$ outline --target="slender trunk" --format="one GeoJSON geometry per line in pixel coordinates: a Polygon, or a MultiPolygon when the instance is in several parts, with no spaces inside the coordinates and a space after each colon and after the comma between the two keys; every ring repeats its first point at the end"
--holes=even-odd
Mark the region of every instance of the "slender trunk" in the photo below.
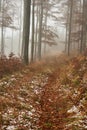
{"type": "Polygon", "coordinates": [[[35,21],[34,23],[35,19],[34,16],[35,18],[34,13],[35,1],[36,0],[33,0],[32,11],[32,37],[31,50],[31,62],[33,62],[34,58],[34,35],[35,25],[34,27],[35,21]]]}
{"type": "Polygon", "coordinates": [[[14,29],[12,29],[12,35],[11,46],[11,52],[13,52],[13,48],[14,36],[14,29]]]}
{"type": "Polygon", "coordinates": [[[84,8],[85,4],[84,6],[84,0],[83,0],[83,4],[82,13],[82,24],[81,37],[81,42],[80,49],[80,53],[83,53],[83,48],[84,44],[83,46],[84,42],[83,40],[84,38],[84,8]]]}
{"type": "Polygon", "coordinates": [[[40,9],[41,10],[40,17],[39,30],[39,35],[38,48],[38,58],[40,61],[41,57],[41,46],[42,34],[42,27],[43,15],[43,0],[41,0],[41,4],[40,9]]]}
{"type": "MultiPolygon", "coordinates": [[[[13,52],[13,48],[14,40],[14,28],[12,28],[12,33],[11,46],[11,52],[13,52]]],[[[13,27],[14,25],[14,9],[13,11],[13,27]]]]}
{"type": "MultiPolygon", "coordinates": [[[[81,27],[80,23],[78,23],[79,33],[80,31],[79,38],[78,49],[78,53],[80,53],[80,49],[81,41],[81,27]]],[[[81,0],[80,1],[79,11],[81,14],[81,9],[82,5],[81,4],[81,0]]]]}
{"type": "Polygon", "coordinates": [[[66,19],[66,31],[65,44],[65,54],[67,52],[67,48],[68,40],[68,32],[69,20],[69,6],[68,6],[66,19]]]}
{"type": "Polygon", "coordinates": [[[70,15],[69,28],[69,32],[68,45],[68,55],[70,55],[70,51],[71,39],[71,34],[72,22],[72,18],[73,6],[73,0],[71,0],[70,3],[70,15]]]}
{"type": "Polygon", "coordinates": [[[37,14],[36,27],[35,40],[35,61],[37,57],[37,50],[38,38],[38,30],[39,18],[39,6],[37,4],[37,9],[36,16],[37,14]]]}
{"type": "Polygon", "coordinates": [[[87,9],[86,4],[86,0],[83,0],[83,23],[84,21],[83,28],[83,35],[84,33],[83,38],[83,52],[85,50],[86,46],[86,14],[87,16],[86,12],[87,14],[86,10],[87,12],[86,7],[87,9]]]}
{"type": "MultiPolygon", "coordinates": [[[[46,12],[45,19],[45,30],[44,28],[45,32],[45,38],[44,42],[45,40],[44,47],[44,54],[46,54],[46,40],[47,38],[46,33],[47,27],[47,23],[48,15],[47,17],[48,13],[48,3],[47,3],[46,7],[46,11],[45,14],[46,12]]],[[[46,2],[47,2],[47,1],[46,0],[46,2]]]]}
{"type": "Polygon", "coordinates": [[[30,21],[31,7],[31,0],[24,0],[24,16],[23,29],[23,42],[22,40],[23,43],[21,44],[25,44],[22,46],[24,47],[23,50],[23,60],[25,64],[28,64],[29,60],[29,55],[28,57],[29,51],[29,43],[30,29],[30,21]]]}
{"type": "Polygon", "coordinates": [[[21,13],[22,9],[23,1],[21,0],[21,4],[20,7],[21,5],[20,10],[20,24],[19,22],[20,26],[19,29],[20,27],[19,34],[19,44],[18,49],[19,57],[21,55],[20,52],[21,45],[21,41],[22,37],[21,38],[22,30],[22,11],[21,13]]]}
{"type": "Polygon", "coordinates": [[[1,56],[5,55],[4,54],[4,24],[3,26],[4,22],[3,19],[4,21],[4,4],[3,0],[2,0],[1,4],[2,16],[2,20],[1,33],[1,56]]]}

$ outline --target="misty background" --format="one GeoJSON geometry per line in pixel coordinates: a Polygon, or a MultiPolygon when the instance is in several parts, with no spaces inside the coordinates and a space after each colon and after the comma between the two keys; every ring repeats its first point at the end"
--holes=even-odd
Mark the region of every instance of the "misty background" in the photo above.
{"type": "MultiPolygon", "coordinates": [[[[13,2],[15,6],[14,8],[12,7],[10,8],[11,12],[13,12],[12,20],[12,24],[15,28],[16,29],[12,28],[4,27],[4,39],[5,51],[5,55],[9,55],[12,51],[15,55],[20,56],[21,54],[22,39],[23,25],[23,2],[22,0],[18,0],[16,3],[15,0],[13,2]]],[[[55,38],[54,41],[56,45],[47,45],[46,43],[46,52],[47,56],[49,54],[62,53],[60,52],[64,51],[65,45],[64,43],[65,39],[65,27],[63,26],[61,26],[61,22],[55,21],[50,17],[47,22],[47,25],[51,27],[54,32],[58,35],[58,38],[55,38]]],[[[54,7],[50,10],[54,11],[58,11],[57,8],[54,7]]],[[[58,17],[63,14],[59,14],[59,16],[58,16],[58,13],[56,17],[58,17]]],[[[29,46],[31,46],[31,40],[30,38],[30,42],[29,46]]],[[[42,47],[42,51],[44,47],[44,46],[43,44],[42,47]]],[[[1,39],[1,34],[0,36],[0,41],[1,39]]],[[[61,4],[58,5],[61,6],[61,4]]],[[[32,10],[32,5],[31,8],[32,10]]],[[[0,31],[1,33],[1,28],[0,31]]],[[[1,44],[1,40],[0,42],[1,44]]]]}

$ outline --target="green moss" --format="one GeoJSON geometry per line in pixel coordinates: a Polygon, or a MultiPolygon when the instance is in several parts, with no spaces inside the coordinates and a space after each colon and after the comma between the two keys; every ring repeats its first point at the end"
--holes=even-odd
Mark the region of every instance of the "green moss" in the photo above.
{"type": "Polygon", "coordinates": [[[50,122],[48,122],[44,124],[45,126],[49,128],[53,126],[54,125],[50,122]]]}
{"type": "Polygon", "coordinates": [[[72,130],[80,130],[78,126],[77,125],[73,125],[75,126],[72,126],[72,130]]]}
{"type": "Polygon", "coordinates": [[[29,121],[31,120],[31,118],[25,114],[24,116],[23,114],[23,118],[25,121],[25,119],[29,121]]]}

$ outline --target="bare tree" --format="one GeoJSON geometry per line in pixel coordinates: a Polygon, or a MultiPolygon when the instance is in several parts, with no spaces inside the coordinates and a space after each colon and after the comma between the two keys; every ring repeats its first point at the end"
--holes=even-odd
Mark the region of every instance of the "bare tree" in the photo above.
{"type": "Polygon", "coordinates": [[[23,62],[26,64],[28,64],[29,60],[29,55],[28,57],[29,53],[29,42],[30,28],[30,21],[31,7],[31,0],[24,0],[24,18],[23,22],[24,20],[23,25],[23,39],[22,43],[24,48],[23,49],[23,62]]]}
{"type": "Polygon", "coordinates": [[[42,27],[43,15],[43,0],[41,0],[40,5],[40,10],[39,23],[39,33],[38,46],[38,58],[40,61],[41,57],[41,46],[42,34],[42,27]]]}
{"type": "Polygon", "coordinates": [[[34,12],[35,14],[34,10],[35,12],[35,0],[31,1],[33,2],[32,5],[32,36],[31,49],[31,62],[33,62],[34,58],[34,41],[35,33],[34,35],[35,29],[35,17],[34,12]]]}
{"type": "Polygon", "coordinates": [[[72,18],[73,6],[73,0],[71,0],[70,3],[70,14],[69,18],[70,16],[69,25],[69,32],[68,45],[68,55],[70,55],[70,50],[71,38],[71,32],[72,22],[72,18]]]}

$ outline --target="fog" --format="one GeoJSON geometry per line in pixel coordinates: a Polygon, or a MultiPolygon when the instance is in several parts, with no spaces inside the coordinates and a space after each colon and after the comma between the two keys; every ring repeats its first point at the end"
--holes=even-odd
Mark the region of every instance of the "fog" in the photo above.
{"type": "MultiPolygon", "coordinates": [[[[5,55],[9,55],[12,51],[15,55],[20,55],[21,53],[22,38],[22,34],[23,18],[23,6],[22,8],[22,12],[21,9],[21,5],[20,1],[16,1],[18,2],[16,6],[17,6],[16,11],[16,16],[13,21],[13,25],[17,27],[17,29],[13,29],[7,28],[4,29],[4,37],[5,51],[5,55]],[[20,19],[20,12],[22,16],[20,19]],[[21,43],[20,40],[20,36],[21,38],[21,43]],[[21,28],[21,33],[20,31],[21,28]],[[20,46],[19,44],[20,41],[20,46]],[[21,23],[21,27],[20,25],[21,23]]],[[[60,24],[56,22],[56,24],[50,17],[48,20],[48,26],[52,26],[53,29],[56,30],[56,35],[57,33],[59,38],[57,38],[54,40],[56,44],[57,45],[51,45],[53,46],[46,45],[46,52],[47,56],[49,54],[62,53],[60,52],[64,51],[65,43],[64,45],[65,37],[65,31],[64,27],[60,27],[60,24]]],[[[31,38],[30,41],[29,45],[31,46],[31,38]]],[[[44,45],[41,46],[43,46],[42,49],[44,48],[44,45]]],[[[1,33],[1,29],[0,31],[1,33]]],[[[1,40],[1,36],[0,38],[1,40]]],[[[32,20],[32,17],[31,18],[32,20]]]]}
{"type": "MultiPolygon", "coordinates": [[[[5,50],[5,54],[8,55],[12,52],[16,55],[19,55],[19,43],[20,31],[18,30],[14,30],[6,28],[5,31],[4,37],[5,39],[4,38],[5,50]],[[13,34],[13,39],[12,37],[13,34]]],[[[60,52],[64,51],[65,44],[64,43],[64,29],[58,29],[60,30],[58,34],[59,34],[59,39],[55,39],[55,41],[57,45],[52,45],[50,46],[51,45],[46,45],[46,52],[47,56],[49,54],[62,53],[60,52]]],[[[20,45],[20,54],[21,52],[21,43],[20,45]]],[[[43,43],[43,47],[44,49],[44,45],[43,43]]],[[[22,39],[21,40],[22,42],[22,39]]]]}

